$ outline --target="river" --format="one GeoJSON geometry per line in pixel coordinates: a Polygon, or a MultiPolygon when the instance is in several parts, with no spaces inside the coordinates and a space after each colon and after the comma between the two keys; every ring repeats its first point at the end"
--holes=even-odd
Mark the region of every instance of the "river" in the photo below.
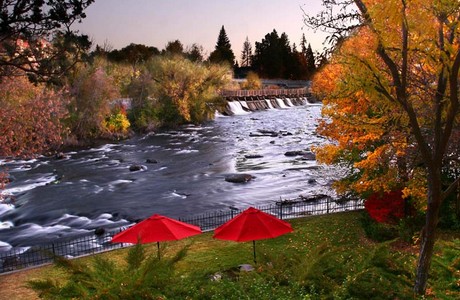
{"type": "Polygon", "coordinates": [[[201,126],[185,126],[177,130],[139,136],[94,148],[65,153],[65,159],[42,157],[27,161],[12,161],[0,160],[1,166],[9,170],[12,181],[2,193],[11,198],[0,205],[0,251],[20,246],[28,246],[97,229],[122,226],[147,217],[155,213],[177,218],[231,207],[242,208],[271,203],[283,199],[293,199],[300,195],[331,194],[330,183],[337,173],[334,168],[320,165],[310,156],[285,156],[287,151],[309,151],[311,147],[325,143],[324,139],[315,133],[322,105],[308,103],[305,105],[247,113],[236,110],[236,115],[228,117],[219,116],[213,121],[201,126]],[[249,173],[255,178],[248,183],[233,183],[225,181],[225,176],[236,173],[249,173]],[[138,171],[129,170],[133,166],[140,167],[138,171]]]}

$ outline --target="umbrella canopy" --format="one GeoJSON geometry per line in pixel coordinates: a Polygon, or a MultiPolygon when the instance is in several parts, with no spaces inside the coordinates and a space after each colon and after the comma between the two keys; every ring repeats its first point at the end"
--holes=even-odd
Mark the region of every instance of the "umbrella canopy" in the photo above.
{"type": "MultiPolygon", "coordinates": [[[[159,250],[159,242],[178,240],[191,236],[199,234],[202,232],[199,227],[172,219],[158,214],[155,214],[150,217],[127,229],[117,234],[112,238],[111,242],[117,243],[121,242],[128,243],[136,243],[138,242],[143,244],[147,243],[156,242],[159,250]]],[[[157,255],[160,255],[159,251],[157,255]]]]}
{"type": "Polygon", "coordinates": [[[253,241],[254,253],[254,262],[256,262],[255,249],[255,240],[274,238],[293,231],[293,230],[290,224],[277,218],[272,215],[263,212],[257,209],[251,207],[219,227],[215,230],[213,238],[225,240],[237,241],[238,242],[253,241]]]}

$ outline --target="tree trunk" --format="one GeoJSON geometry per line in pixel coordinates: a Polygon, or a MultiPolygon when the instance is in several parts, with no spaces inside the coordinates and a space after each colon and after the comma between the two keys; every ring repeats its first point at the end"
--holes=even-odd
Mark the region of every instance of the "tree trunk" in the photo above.
{"type": "Polygon", "coordinates": [[[459,221],[460,219],[460,180],[457,187],[456,207],[456,216],[459,221]]]}
{"type": "Polygon", "coordinates": [[[440,171],[438,175],[430,176],[428,190],[428,205],[426,215],[426,222],[422,234],[422,238],[416,272],[416,277],[414,289],[414,292],[419,295],[423,295],[425,294],[429,271],[434,250],[434,246],[436,238],[436,230],[438,222],[438,217],[442,199],[442,189],[440,171]]]}

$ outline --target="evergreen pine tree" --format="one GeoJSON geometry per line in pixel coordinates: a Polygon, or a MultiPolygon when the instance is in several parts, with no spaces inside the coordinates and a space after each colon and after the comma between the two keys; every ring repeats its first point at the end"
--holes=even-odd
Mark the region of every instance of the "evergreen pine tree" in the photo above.
{"type": "Polygon", "coordinates": [[[252,64],[252,46],[247,36],[246,39],[243,45],[243,49],[241,55],[241,67],[250,67],[252,64]]]}
{"type": "Polygon", "coordinates": [[[307,43],[304,32],[302,35],[301,42],[301,53],[306,56],[307,50],[307,43]]]}
{"type": "Polygon", "coordinates": [[[223,25],[221,29],[222,30],[220,30],[217,43],[215,47],[215,50],[210,54],[209,61],[213,63],[222,63],[226,62],[230,64],[232,67],[234,64],[235,56],[231,48],[231,45],[228,37],[225,31],[225,29],[223,25]]]}
{"type": "Polygon", "coordinates": [[[315,57],[310,44],[308,44],[305,55],[306,56],[307,64],[307,70],[310,78],[315,72],[316,70],[315,60],[315,57]]]}

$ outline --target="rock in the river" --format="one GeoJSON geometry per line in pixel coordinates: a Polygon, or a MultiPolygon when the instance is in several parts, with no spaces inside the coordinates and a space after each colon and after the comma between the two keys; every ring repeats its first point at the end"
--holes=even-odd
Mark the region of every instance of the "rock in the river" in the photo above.
{"type": "Polygon", "coordinates": [[[283,155],[291,157],[294,156],[298,156],[306,154],[302,151],[288,151],[283,155]]]}
{"type": "Polygon", "coordinates": [[[316,160],[316,155],[314,153],[310,152],[306,152],[302,154],[302,160],[316,160]]]}
{"type": "Polygon", "coordinates": [[[257,154],[250,154],[243,156],[248,159],[262,158],[264,156],[257,154]]]}
{"type": "Polygon", "coordinates": [[[130,171],[132,172],[141,171],[147,168],[141,165],[131,165],[129,168],[130,171]]]}
{"type": "Polygon", "coordinates": [[[146,163],[153,164],[159,163],[158,162],[158,161],[154,159],[146,159],[146,163]]]}
{"type": "Polygon", "coordinates": [[[55,159],[59,160],[68,158],[68,156],[61,152],[55,154],[55,159]]]}
{"type": "Polygon", "coordinates": [[[301,159],[302,160],[316,160],[316,157],[314,153],[307,151],[288,151],[283,155],[290,157],[298,156],[302,156],[301,159]]]}
{"type": "Polygon", "coordinates": [[[312,178],[310,178],[306,181],[310,184],[315,184],[317,182],[316,179],[312,178]]]}
{"type": "Polygon", "coordinates": [[[235,183],[245,183],[250,181],[255,177],[249,174],[232,174],[225,177],[225,181],[235,183]]]}

